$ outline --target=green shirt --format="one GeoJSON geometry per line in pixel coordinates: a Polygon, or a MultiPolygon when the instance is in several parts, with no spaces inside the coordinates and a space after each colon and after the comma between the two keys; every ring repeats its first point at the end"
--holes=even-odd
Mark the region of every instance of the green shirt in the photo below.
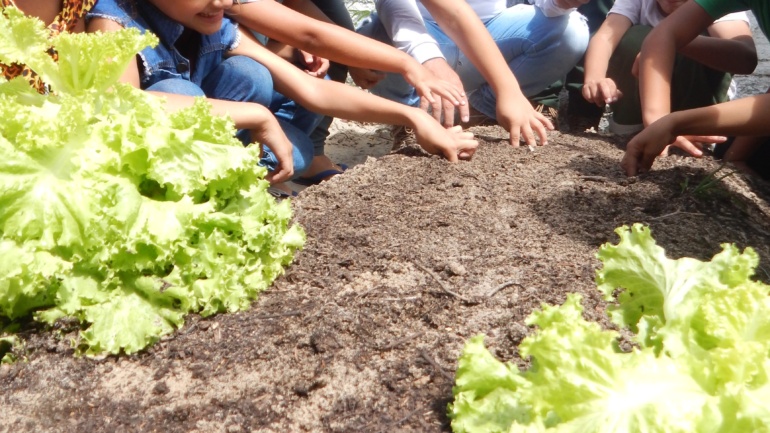
{"type": "Polygon", "coordinates": [[[741,11],[751,10],[758,21],[759,25],[766,37],[770,38],[770,3],[766,0],[695,0],[712,18],[717,19],[729,13],[741,11]]]}

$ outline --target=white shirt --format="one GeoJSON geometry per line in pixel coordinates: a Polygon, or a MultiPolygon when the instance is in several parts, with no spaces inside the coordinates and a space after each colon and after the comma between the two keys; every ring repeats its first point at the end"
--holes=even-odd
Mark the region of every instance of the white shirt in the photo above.
{"type": "MultiPolygon", "coordinates": [[[[657,26],[665,17],[658,7],[657,0],[616,0],[608,14],[619,14],[629,19],[633,25],[638,25],[657,26]]],[[[735,13],[731,13],[715,21],[716,22],[741,20],[749,23],[748,15],[744,12],[739,12],[735,13]]]]}
{"type": "MultiPolygon", "coordinates": [[[[405,52],[421,63],[434,58],[444,58],[436,42],[429,34],[424,23],[425,19],[435,21],[419,0],[375,0],[375,6],[379,17],[396,48],[405,52]]],[[[506,9],[506,0],[465,0],[471,7],[481,20],[485,21],[495,16],[506,9]]],[[[529,0],[530,3],[541,9],[546,16],[557,16],[569,13],[576,9],[562,9],[555,5],[554,0],[529,0]]]]}

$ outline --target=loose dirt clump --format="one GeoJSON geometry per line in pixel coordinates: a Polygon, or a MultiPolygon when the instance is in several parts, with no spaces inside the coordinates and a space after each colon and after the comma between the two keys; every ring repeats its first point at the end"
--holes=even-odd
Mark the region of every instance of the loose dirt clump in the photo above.
{"type": "MultiPolygon", "coordinates": [[[[457,357],[466,339],[481,332],[497,357],[525,366],[515,347],[532,331],[523,323],[526,316],[543,303],[560,304],[569,292],[583,293],[586,317],[609,327],[604,302],[595,288],[596,252],[601,243],[618,241],[613,231],[618,226],[640,222],[650,225],[656,239],[674,259],[683,256],[709,260],[725,241],[756,248],[762,259],[758,277],[766,282],[770,265],[769,185],[734,173],[712,187],[701,182],[719,165],[708,158],[661,157],[652,173],[636,178],[625,178],[618,165],[624,141],[588,133],[551,133],[548,146],[533,149],[509,147],[499,127],[475,129],[484,142],[473,161],[450,164],[437,157],[390,155],[365,161],[330,181],[303,191],[293,204],[297,222],[305,228],[309,241],[287,273],[246,312],[206,318],[191,317],[180,332],[138,355],[97,360],[74,358],[69,341],[75,330],[66,326],[54,332],[29,326],[22,334],[27,342],[28,361],[0,368],[2,431],[111,432],[449,432],[447,414],[457,357]]],[[[345,137],[354,142],[377,141],[376,133],[358,131],[345,137]]]]}

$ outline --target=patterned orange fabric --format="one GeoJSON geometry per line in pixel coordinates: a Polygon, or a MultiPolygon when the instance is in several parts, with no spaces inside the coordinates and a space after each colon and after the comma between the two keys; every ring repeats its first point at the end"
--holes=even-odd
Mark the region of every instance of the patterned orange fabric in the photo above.
{"type": "MultiPolygon", "coordinates": [[[[48,27],[51,37],[75,27],[79,20],[83,18],[86,14],[93,6],[96,0],[62,0],[62,10],[48,27]]],[[[35,88],[42,93],[46,90],[46,86],[35,73],[25,66],[17,64],[7,65],[0,63],[0,72],[2,76],[9,80],[22,75],[35,88]]],[[[14,0],[0,0],[0,8],[15,7],[14,0]]],[[[49,51],[54,60],[58,60],[58,56],[54,50],[49,51]]]]}

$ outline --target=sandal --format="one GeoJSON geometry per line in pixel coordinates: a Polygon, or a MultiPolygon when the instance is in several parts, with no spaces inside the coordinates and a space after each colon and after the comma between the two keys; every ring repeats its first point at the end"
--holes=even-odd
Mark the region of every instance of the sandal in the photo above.
{"type": "Polygon", "coordinates": [[[323,181],[332,176],[338,175],[343,173],[347,170],[348,166],[345,164],[337,164],[342,170],[330,169],[322,171],[312,176],[306,177],[299,177],[292,180],[295,183],[304,186],[310,186],[319,184],[323,181]]]}
{"type": "Polygon", "coordinates": [[[286,198],[295,197],[299,196],[297,192],[292,190],[290,193],[288,192],[273,186],[267,187],[267,192],[278,200],[282,200],[286,198]]]}

